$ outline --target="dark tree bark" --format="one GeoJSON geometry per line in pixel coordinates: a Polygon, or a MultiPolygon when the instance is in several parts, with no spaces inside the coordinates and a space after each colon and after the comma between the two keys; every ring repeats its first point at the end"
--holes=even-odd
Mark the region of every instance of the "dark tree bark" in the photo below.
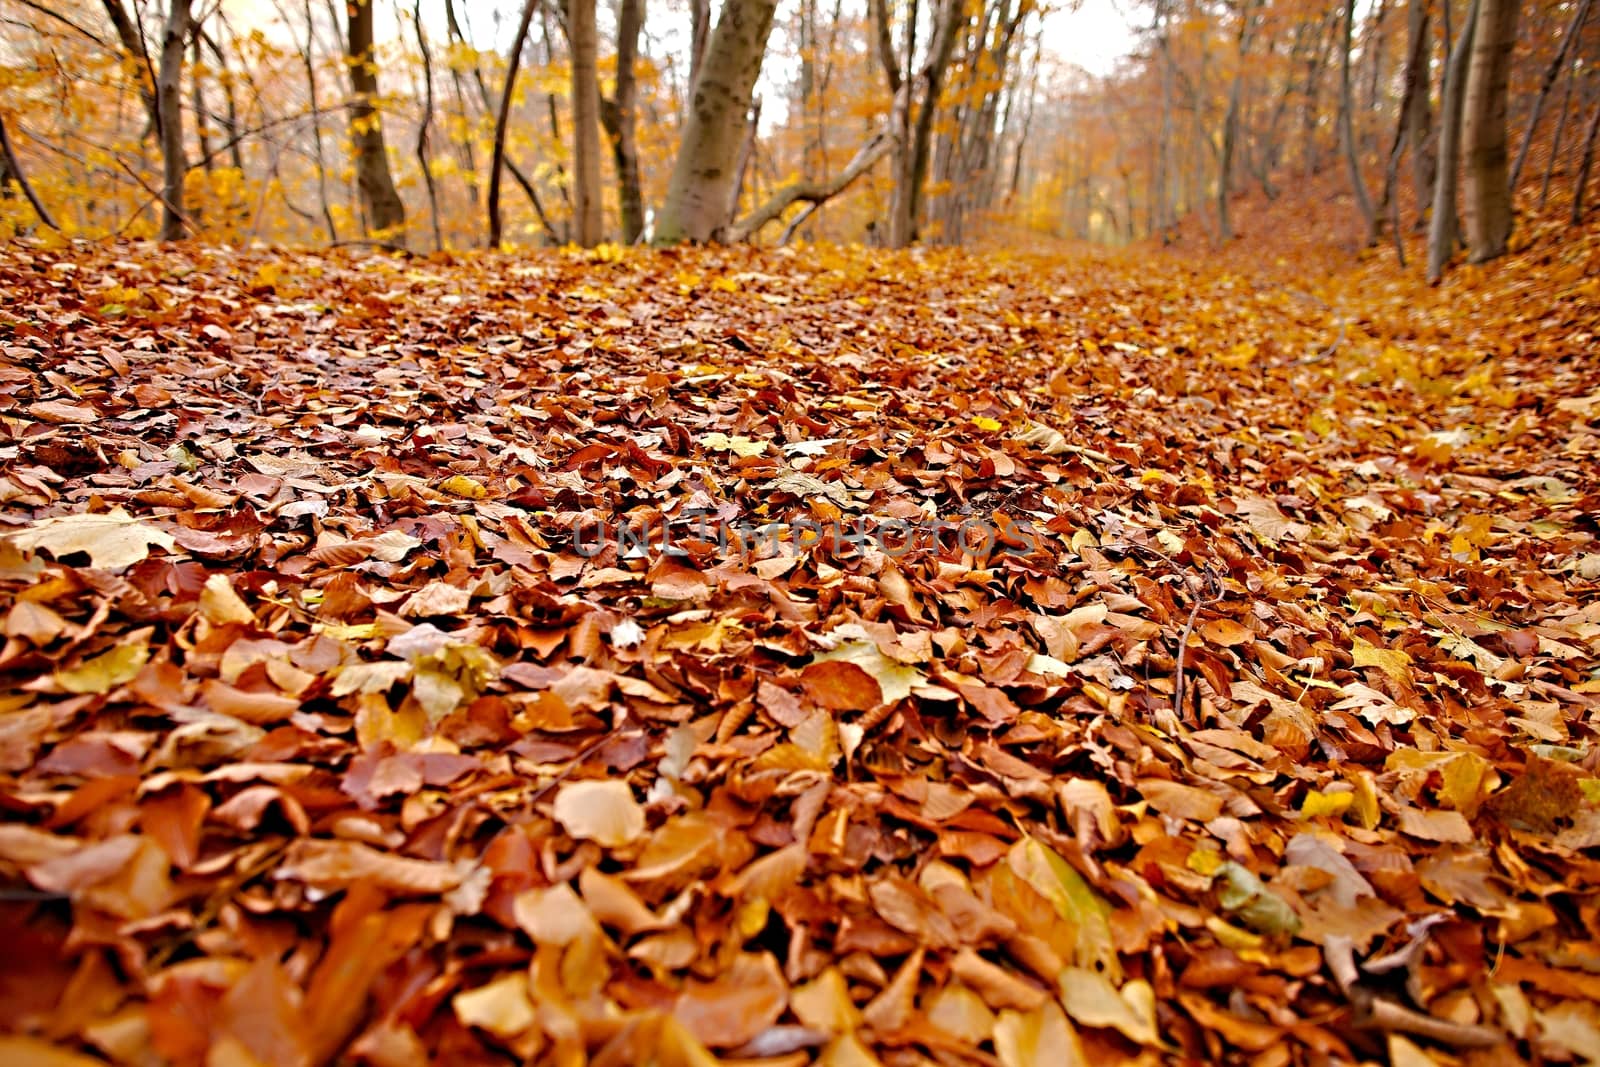
{"type": "Polygon", "coordinates": [[[405,210],[391,174],[381,118],[375,104],[379,91],[373,39],[373,0],[347,0],[346,52],[352,91],[349,123],[358,188],[371,230],[384,240],[405,244],[405,210]]]}
{"type": "Polygon", "coordinates": [[[601,102],[601,118],[611,145],[618,189],[622,243],[631,244],[637,242],[643,233],[645,224],[637,146],[637,86],[636,67],[639,38],[644,19],[645,0],[621,0],[618,11],[617,70],[614,97],[601,102]]]}
{"type": "Polygon", "coordinates": [[[1582,156],[1574,186],[1573,199],[1570,218],[1572,225],[1577,226],[1583,221],[1585,195],[1591,171],[1597,139],[1600,134],[1600,103],[1597,103],[1594,114],[1587,129],[1582,156]]]}
{"type": "Polygon", "coordinates": [[[436,184],[431,167],[430,132],[432,124],[435,102],[432,56],[422,21],[420,0],[415,1],[412,12],[412,21],[423,65],[424,103],[423,113],[419,122],[415,145],[415,152],[424,180],[428,201],[434,250],[442,249],[443,241],[436,184]]]}
{"type": "Polygon", "coordinates": [[[140,28],[121,0],[102,0],[102,4],[117,36],[125,61],[137,65],[139,94],[147,116],[147,126],[144,137],[153,133],[160,137],[161,118],[157,100],[156,84],[157,76],[140,28]]]}
{"type": "Polygon", "coordinates": [[[502,223],[500,207],[501,174],[505,157],[505,143],[516,79],[521,63],[521,57],[531,25],[534,7],[538,0],[524,0],[523,8],[509,54],[508,67],[495,124],[487,198],[488,244],[491,249],[498,248],[502,241],[502,223]]]}
{"type": "Polygon", "coordinates": [[[11,184],[15,183],[29,203],[40,221],[51,229],[59,231],[59,227],[26,178],[4,122],[4,116],[0,114],[0,169],[0,183],[6,196],[12,195],[11,184]]]}
{"type": "Polygon", "coordinates": [[[161,241],[181,240],[188,225],[184,205],[184,182],[188,168],[184,145],[181,93],[183,58],[190,25],[190,0],[170,0],[162,37],[156,95],[163,163],[161,241]]]}

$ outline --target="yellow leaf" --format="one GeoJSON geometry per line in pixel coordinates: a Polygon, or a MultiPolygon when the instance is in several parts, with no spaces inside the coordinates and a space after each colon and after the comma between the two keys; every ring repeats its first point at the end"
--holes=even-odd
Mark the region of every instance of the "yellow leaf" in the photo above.
{"type": "Polygon", "coordinates": [[[989,417],[979,416],[972,419],[973,425],[981,430],[992,432],[1000,430],[1002,425],[999,421],[989,417]]]}
{"type": "Polygon", "coordinates": [[[1313,790],[1307,794],[1301,808],[1302,814],[1309,818],[1327,815],[1338,817],[1353,806],[1356,798],[1353,792],[1339,792],[1325,793],[1313,790]]]}
{"type": "Polygon", "coordinates": [[[1025,1013],[1012,1010],[1002,1011],[994,1027],[994,1043],[997,1057],[1003,1067],[1032,1067],[1045,1063],[1069,1067],[1079,1067],[1088,1063],[1076,1033],[1059,1005],[1054,1000],[1047,1000],[1035,1010],[1025,1013]]]}
{"type": "Polygon", "coordinates": [[[1126,983],[1120,992],[1104,974],[1079,967],[1067,967],[1059,975],[1062,1003],[1073,1020],[1084,1026],[1115,1029],[1133,1042],[1149,1045],[1157,1043],[1154,993],[1149,984],[1142,980],[1133,980],[1126,983]]]}
{"type": "Polygon", "coordinates": [[[54,678],[57,685],[67,692],[82,694],[104,694],[136,677],[149,658],[150,650],[146,640],[150,631],[147,629],[130,635],[112,649],[83,663],[76,668],[56,672],[54,678]]]}
{"type": "Polygon", "coordinates": [[[478,500],[488,496],[488,489],[479,482],[465,475],[457,474],[447,479],[440,484],[439,489],[443,492],[460,498],[478,500]]]}
{"type": "Polygon", "coordinates": [[[1411,676],[1410,669],[1411,657],[1403,651],[1374,646],[1357,637],[1352,648],[1354,664],[1357,668],[1368,667],[1377,667],[1398,683],[1408,682],[1411,676]]]}
{"type": "Polygon", "coordinates": [[[1014,874],[1051,902],[1060,918],[1075,927],[1076,954],[1073,963],[1090,967],[1099,966],[1114,980],[1120,977],[1120,967],[1110,928],[1107,907],[1078,872],[1060,856],[1035,838],[1025,836],[1012,847],[1008,854],[1008,865],[1014,874]]]}
{"type": "Polygon", "coordinates": [[[225,574],[214,574],[207,578],[199,599],[200,614],[213,624],[224,625],[230,623],[253,624],[255,620],[253,613],[233,587],[225,574]]]}

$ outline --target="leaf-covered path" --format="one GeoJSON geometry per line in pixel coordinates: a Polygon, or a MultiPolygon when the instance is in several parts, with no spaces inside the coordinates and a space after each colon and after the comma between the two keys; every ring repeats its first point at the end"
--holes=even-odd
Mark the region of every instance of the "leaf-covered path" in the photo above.
{"type": "Polygon", "coordinates": [[[0,251],[0,613],[0,927],[0,1050],[14,1063],[247,1064],[881,1064],[1502,1062],[1600,1056],[1600,528],[1597,244],[1544,245],[1434,293],[1366,265],[1292,281],[1156,256],[986,259],[949,254],[689,252],[414,260],[126,246],[89,252],[0,251]]]}

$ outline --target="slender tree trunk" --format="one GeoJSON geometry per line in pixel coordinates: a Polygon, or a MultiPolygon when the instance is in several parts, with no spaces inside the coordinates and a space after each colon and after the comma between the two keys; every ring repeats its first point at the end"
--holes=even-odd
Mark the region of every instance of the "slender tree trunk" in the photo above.
{"type": "Polygon", "coordinates": [[[575,241],[584,248],[596,246],[603,237],[598,78],[598,38],[595,17],[595,0],[567,0],[568,34],[571,51],[571,84],[573,115],[573,132],[575,241]]]}
{"type": "MultiPolygon", "coordinates": [[[[559,245],[560,239],[542,204],[536,189],[529,178],[509,156],[504,155],[502,135],[501,140],[502,151],[500,161],[525,194],[550,243],[559,245]]],[[[497,117],[497,130],[499,111],[495,108],[480,66],[475,54],[472,67],[473,80],[484,112],[497,117]]],[[[456,17],[453,0],[444,0],[448,34],[455,43],[465,43],[466,38],[456,17]]],[[[498,212],[498,190],[494,188],[493,176],[491,174],[491,190],[495,192],[496,204],[493,211],[498,212]]],[[[525,43],[528,30],[524,27],[521,37],[525,43]]],[[[486,200],[486,215],[489,213],[486,200]]]]}
{"type": "Polygon", "coordinates": [[[1547,99],[1562,69],[1567,66],[1572,53],[1574,41],[1580,36],[1592,4],[1590,0],[1581,0],[1566,28],[1558,51],[1545,73],[1528,120],[1524,136],[1508,181],[1509,188],[1513,198],[1547,99]]]}
{"type": "Polygon", "coordinates": [[[1468,58],[1471,54],[1481,0],[1472,0],[1463,29],[1449,50],[1441,106],[1438,162],[1428,240],[1427,279],[1431,285],[1439,281],[1457,242],[1459,225],[1456,202],[1460,136],[1464,106],[1468,58]]]}
{"type": "MultiPolygon", "coordinates": [[[[1417,102],[1420,97],[1426,109],[1424,78],[1428,16],[1424,0],[1412,0],[1408,17],[1408,45],[1403,77],[1403,88],[1394,135],[1388,153],[1384,184],[1377,211],[1380,216],[1398,200],[1399,165],[1409,140],[1414,150],[1419,151],[1414,125],[1417,121],[1417,102]]],[[[1417,188],[1420,206],[1423,187],[1419,180],[1417,188]]]]}
{"type": "MultiPolygon", "coordinates": [[[[963,23],[964,6],[960,0],[946,0],[938,10],[928,59],[918,77],[921,83],[920,101],[914,126],[910,162],[908,202],[910,229],[903,244],[916,239],[927,177],[930,168],[932,135],[940,97],[954,50],[958,30],[963,23]]],[[[914,91],[917,86],[911,85],[907,88],[914,91]]]]}
{"type": "Polygon", "coordinates": [[[694,106],[695,94],[706,52],[711,28],[711,17],[710,0],[689,0],[691,24],[688,82],[684,100],[683,122],[687,125],[688,117],[694,106]]]}
{"type": "Polygon", "coordinates": [[[1597,102],[1594,114],[1589,124],[1585,138],[1583,151],[1574,186],[1573,199],[1570,220],[1575,227],[1583,221],[1585,194],[1591,171],[1598,134],[1600,134],[1600,102],[1597,102]]]}
{"type": "Polygon", "coordinates": [[[415,149],[427,193],[434,250],[442,249],[443,241],[436,184],[431,167],[430,134],[435,104],[435,97],[432,58],[422,20],[420,0],[414,0],[412,19],[422,61],[425,93],[423,113],[419,121],[415,149]]]}
{"type": "Polygon", "coordinates": [[[201,65],[201,44],[198,32],[191,35],[190,51],[191,57],[191,105],[195,115],[196,137],[201,166],[208,175],[214,171],[203,85],[203,80],[200,75],[201,65]]]}
{"type": "Polygon", "coordinates": [[[746,180],[756,148],[761,110],[761,99],[755,98],[747,121],[735,168],[736,177],[731,187],[729,200],[725,214],[725,229],[730,228],[738,217],[746,180]]]}
{"type": "Polygon", "coordinates": [[[1576,79],[1577,63],[1569,65],[1564,87],[1562,104],[1546,165],[1542,177],[1538,205],[1541,212],[1546,207],[1552,175],[1561,152],[1570,109],[1571,100],[1576,79]]]}
{"type": "Polygon", "coordinates": [[[4,122],[4,116],[0,114],[0,161],[3,161],[5,192],[10,196],[10,183],[15,182],[41,222],[51,229],[59,231],[60,228],[37,195],[25,176],[4,122]]]}
{"type": "Polygon", "coordinates": [[[1513,224],[1506,123],[1509,70],[1521,0],[1482,0],[1466,89],[1463,140],[1465,160],[1465,198],[1470,257],[1473,262],[1481,262],[1504,255],[1513,224]]]}
{"type": "Polygon", "coordinates": [[[124,60],[137,68],[138,91],[147,116],[147,126],[140,140],[154,132],[159,137],[161,118],[155,85],[157,78],[140,27],[120,0],[102,0],[102,5],[121,45],[124,60]]]}
{"type": "Polygon", "coordinates": [[[1345,22],[1341,63],[1341,91],[1340,120],[1342,141],[1353,192],[1365,229],[1365,245],[1375,244],[1377,234],[1377,216],[1362,171],[1354,127],[1354,105],[1351,81],[1351,58],[1355,13],[1355,0],[1347,0],[1345,7],[1345,22]]]}
{"type": "MultiPolygon", "coordinates": [[[[545,67],[553,69],[556,65],[554,46],[554,32],[551,16],[556,7],[557,0],[543,0],[540,4],[541,38],[543,47],[545,67]]],[[[565,227],[566,235],[563,240],[570,240],[576,213],[573,204],[571,182],[561,157],[551,160],[557,191],[569,209],[569,217],[565,227]]],[[[551,143],[560,143],[564,137],[561,132],[560,111],[556,92],[545,93],[546,117],[548,121],[551,143]]]]}
{"type": "Polygon", "coordinates": [[[1231,241],[1233,234],[1229,210],[1234,152],[1240,115],[1245,60],[1250,46],[1255,21],[1254,8],[1247,5],[1241,12],[1241,20],[1237,48],[1237,65],[1230,87],[1227,110],[1224,119],[1217,187],[1217,207],[1221,242],[1231,241]]]}
{"type": "Polygon", "coordinates": [[[776,0],[727,0],[708,42],[704,61],[692,92],[692,101],[656,230],[656,242],[707,241],[717,238],[735,178],[734,170],[755,83],[760,70],[774,16],[776,0]]]}
{"type": "MultiPolygon", "coordinates": [[[[462,132],[457,144],[457,150],[461,160],[470,201],[475,207],[480,203],[479,179],[471,130],[471,120],[461,71],[456,63],[449,63],[449,67],[454,101],[462,132]]],[[[447,37],[449,44],[454,45],[462,40],[452,1],[448,0],[445,5],[447,37]]],[[[483,101],[486,113],[488,109],[487,94],[483,93],[483,101]]],[[[475,55],[472,64],[477,73],[477,59],[475,55]]],[[[481,73],[477,83],[482,86],[481,73]]]]}
{"type": "Polygon", "coordinates": [[[491,249],[499,248],[502,241],[502,222],[500,208],[501,174],[505,160],[505,144],[516,79],[537,0],[524,0],[524,5],[508,56],[508,66],[495,123],[487,198],[488,244],[491,249]]]}
{"type": "Polygon", "coordinates": [[[164,26],[157,79],[157,111],[161,118],[160,130],[163,165],[161,241],[181,240],[185,233],[187,222],[184,205],[184,184],[187,168],[184,145],[181,88],[183,57],[190,24],[190,0],[171,0],[164,26]]]}
{"type": "Polygon", "coordinates": [[[602,116],[606,118],[617,178],[622,242],[628,244],[636,243],[643,233],[645,223],[637,145],[637,88],[636,65],[639,38],[645,15],[645,0],[621,0],[618,13],[617,62],[615,97],[609,106],[602,105],[602,116]]]}
{"type": "Polygon", "coordinates": [[[339,234],[332,214],[328,190],[326,161],[323,142],[318,80],[314,60],[315,37],[310,0],[303,0],[302,7],[307,33],[301,57],[306,78],[311,114],[310,118],[320,207],[329,242],[338,242],[339,234]]]}
{"type": "Polygon", "coordinates": [[[242,135],[239,127],[237,105],[225,52],[221,48],[219,42],[197,26],[196,33],[198,38],[203,41],[216,63],[220,75],[218,80],[224,94],[224,115],[222,121],[224,131],[227,135],[227,146],[232,166],[242,174],[245,168],[242,152],[242,135]]]}
{"type": "Polygon", "coordinates": [[[1432,109],[1430,103],[1430,62],[1432,51],[1430,24],[1429,0],[1412,0],[1408,17],[1409,51],[1408,63],[1415,63],[1415,87],[1407,114],[1407,135],[1412,156],[1411,167],[1419,229],[1427,213],[1427,205],[1432,194],[1437,166],[1435,147],[1432,143],[1432,109]]]}
{"type": "Polygon", "coordinates": [[[347,27],[346,50],[353,96],[349,110],[351,135],[358,188],[372,230],[386,240],[405,244],[405,210],[391,174],[381,118],[375,104],[379,90],[373,39],[373,0],[347,0],[347,27]]]}

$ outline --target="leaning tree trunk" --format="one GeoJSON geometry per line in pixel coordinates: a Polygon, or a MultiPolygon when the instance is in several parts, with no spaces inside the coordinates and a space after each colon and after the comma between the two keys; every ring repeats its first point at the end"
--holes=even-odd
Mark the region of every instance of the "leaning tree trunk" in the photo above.
{"type": "Polygon", "coordinates": [[[1457,195],[1459,151],[1468,57],[1472,51],[1481,0],[1472,0],[1463,28],[1452,47],[1447,61],[1441,107],[1439,146],[1428,242],[1427,280],[1431,285],[1438,282],[1453,251],[1458,237],[1457,195]]]}
{"type": "Polygon", "coordinates": [[[5,125],[3,115],[0,115],[0,187],[0,195],[11,196],[11,183],[16,184],[42,223],[51,229],[59,231],[59,227],[26,178],[5,125]]]}
{"type": "Polygon", "coordinates": [[[714,240],[723,224],[747,113],[773,21],[777,0],[727,0],[709,40],[698,78],[691,91],[692,100],[656,232],[657,243],[714,240]]]}
{"type": "Polygon", "coordinates": [[[1572,225],[1577,226],[1582,222],[1585,209],[1585,192],[1589,181],[1598,135],[1600,135],[1600,105],[1597,105],[1585,135],[1584,146],[1574,185],[1570,219],[1572,225]]]}
{"type": "Polygon", "coordinates": [[[103,7],[118,37],[123,60],[137,68],[138,91],[147,116],[147,129],[141,136],[141,141],[152,132],[159,134],[161,123],[159,104],[153,83],[157,78],[150,68],[150,61],[139,26],[121,0],[102,0],[103,7]]]}
{"type": "Polygon", "coordinates": [[[190,26],[191,0],[171,0],[164,26],[157,79],[156,101],[163,161],[162,220],[159,235],[163,241],[178,240],[184,236],[187,224],[184,211],[183,196],[187,164],[184,148],[181,84],[183,57],[190,26]]]}
{"type": "Polygon", "coordinates": [[[573,116],[574,209],[574,239],[582,247],[593,247],[602,240],[602,201],[599,128],[599,99],[597,61],[598,45],[596,24],[595,0],[568,0],[568,33],[571,52],[571,81],[573,116]]]}
{"type": "Polygon", "coordinates": [[[381,119],[374,102],[379,92],[373,44],[373,0],[347,0],[347,58],[353,95],[349,108],[350,128],[358,186],[371,230],[383,238],[404,243],[405,210],[391,174],[381,119]]]}
{"type": "Polygon", "coordinates": [[[1580,36],[1593,0],[1581,0],[1566,28],[1556,56],[1546,70],[1528,120],[1521,146],[1509,176],[1508,183],[1513,198],[1547,100],[1560,73],[1567,65],[1573,42],[1580,36]]]}
{"type": "Polygon", "coordinates": [[[1509,180],[1506,112],[1509,71],[1520,0],[1483,0],[1468,76],[1464,119],[1465,195],[1469,252],[1472,262],[1482,262],[1504,254],[1512,227],[1512,204],[1509,180]]]}

